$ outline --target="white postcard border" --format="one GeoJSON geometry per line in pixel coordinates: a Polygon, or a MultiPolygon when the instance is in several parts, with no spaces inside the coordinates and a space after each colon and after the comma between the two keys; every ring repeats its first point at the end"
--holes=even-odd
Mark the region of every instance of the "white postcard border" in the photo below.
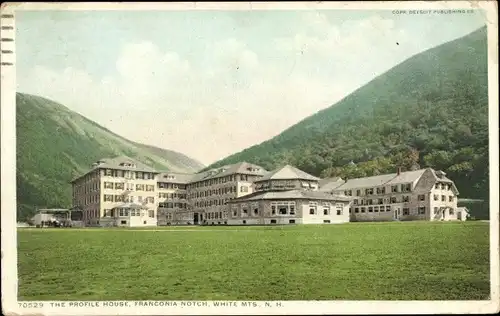
{"type": "MultiPolygon", "coordinates": [[[[105,302],[75,302],[82,304],[92,304],[100,306],[80,306],[69,307],[70,302],[48,301],[39,302],[27,301],[17,302],[17,266],[16,206],[15,97],[16,84],[15,53],[8,57],[2,55],[2,63],[7,59],[15,66],[1,66],[1,173],[2,185],[1,196],[2,222],[1,227],[2,253],[2,303],[3,313],[7,315],[49,314],[54,315],[147,315],[151,314],[166,315],[182,314],[187,315],[201,314],[214,315],[239,314],[381,314],[387,313],[411,314],[418,313],[427,314],[498,313],[500,292],[499,281],[499,201],[497,193],[499,188],[498,145],[498,9],[494,1],[468,1],[416,2],[406,1],[401,2],[294,2],[198,3],[194,2],[170,3],[2,3],[2,26],[10,18],[6,17],[18,10],[194,10],[262,10],[277,9],[288,10],[333,9],[368,10],[383,9],[387,10],[414,9],[484,9],[488,23],[489,134],[490,182],[490,274],[492,300],[486,301],[310,301],[228,302],[226,307],[216,307],[212,301],[189,301],[192,306],[187,306],[185,301],[167,301],[171,306],[136,306],[145,305],[144,301],[128,301],[129,307],[104,307],[105,302]],[[35,307],[36,304],[44,304],[41,308],[35,307]]],[[[2,30],[2,36],[15,38],[15,32],[2,30]]]]}

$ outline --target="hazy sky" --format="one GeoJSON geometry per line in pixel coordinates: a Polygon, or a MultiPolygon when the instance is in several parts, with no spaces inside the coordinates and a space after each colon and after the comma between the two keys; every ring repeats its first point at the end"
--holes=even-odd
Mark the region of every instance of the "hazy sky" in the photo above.
{"type": "Polygon", "coordinates": [[[270,138],[306,117],[336,102],[374,77],[416,53],[467,34],[484,25],[482,14],[395,15],[390,11],[300,10],[296,11],[72,11],[18,11],[16,15],[17,91],[43,96],[59,102],[121,135],[132,140],[182,152],[207,164],[270,138]]]}

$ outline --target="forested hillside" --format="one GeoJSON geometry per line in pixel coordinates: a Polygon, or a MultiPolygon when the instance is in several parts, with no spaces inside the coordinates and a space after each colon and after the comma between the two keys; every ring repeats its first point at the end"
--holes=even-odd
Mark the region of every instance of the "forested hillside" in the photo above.
{"type": "Polygon", "coordinates": [[[35,207],[71,207],[71,187],[69,182],[76,176],[86,172],[92,163],[101,158],[109,158],[120,155],[127,155],[155,168],[183,172],[194,172],[204,167],[202,164],[180,153],[151,146],[132,142],[114,133],[59,104],[41,97],[20,93],[16,94],[17,154],[17,189],[18,219],[22,220],[34,212],[35,207]]]}
{"type": "Polygon", "coordinates": [[[488,199],[488,92],[487,69],[487,36],[485,27],[466,36],[423,52],[412,57],[371,81],[336,104],[305,119],[272,139],[226,158],[210,167],[242,161],[258,164],[270,170],[280,165],[291,164],[312,174],[323,177],[338,176],[350,178],[392,172],[399,166],[405,169],[427,166],[443,170],[456,181],[461,197],[488,199]]]}

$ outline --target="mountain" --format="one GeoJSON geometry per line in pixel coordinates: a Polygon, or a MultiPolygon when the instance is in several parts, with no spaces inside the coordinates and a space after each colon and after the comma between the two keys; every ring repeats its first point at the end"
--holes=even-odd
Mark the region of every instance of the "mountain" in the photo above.
{"type": "Polygon", "coordinates": [[[130,141],[114,133],[92,121],[72,111],[60,104],[44,98],[27,94],[16,93],[17,156],[17,188],[18,218],[23,219],[34,212],[35,207],[69,207],[71,203],[71,187],[69,182],[75,177],[87,171],[92,163],[101,158],[106,158],[122,155],[128,156],[160,170],[169,170],[177,172],[195,172],[204,167],[201,163],[180,153],[130,141]]]}
{"type": "Polygon", "coordinates": [[[372,80],[337,103],[305,119],[271,139],[230,156],[214,164],[210,168],[239,161],[245,161],[257,164],[271,171],[279,165],[292,164],[313,175],[325,177],[339,176],[350,178],[392,172],[399,166],[408,169],[428,166],[445,171],[456,183],[461,193],[460,197],[487,199],[489,195],[488,144],[488,89],[487,66],[487,39],[486,26],[470,34],[415,55],[372,80]]]}

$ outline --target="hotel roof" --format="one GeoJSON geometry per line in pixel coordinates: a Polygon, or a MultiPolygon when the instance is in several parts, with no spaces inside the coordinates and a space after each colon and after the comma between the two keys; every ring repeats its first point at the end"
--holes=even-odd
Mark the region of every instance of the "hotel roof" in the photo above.
{"type": "Polygon", "coordinates": [[[119,156],[112,158],[108,158],[100,159],[94,164],[92,168],[85,173],[77,177],[70,182],[72,182],[95,170],[100,169],[114,169],[136,171],[148,172],[155,173],[159,173],[155,169],[143,163],[124,155],[119,156]],[[135,165],[133,166],[122,165],[127,163],[135,165]]]}
{"type": "Polygon", "coordinates": [[[257,165],[245,162],[241,162],[239,163],[233,164],[211,169],[206,171],[195,174],[190,181],[191,183],[211,179],[217,178],[229,175],[238,174],[257,175],[261,176],[265,175],[268,171],[257,165]]]}
{"type": "Polygon", "coordinates": [[[335,195],[323,192],[318,191],[304,190],[290,190],[286,191],[263,191],[255,192],[245,196],[228,201],[230,203],[247,201],[266,200],[281,200],[285,199],[289,200],[296,199],[321,200],[351,201],[353,199],[347,196],[341,195],[335,195]]]}
{"type": "Polygon", "coordinates": [[[158,176],[157,182],[161,182],[176,183],[181,184],[185,184],[190,183],[195,176],[195,174],[182,173],[168,172],[161,172],[158,176]]]}
{"type": "Polygon", "coordinates": [[[320,188],[321,191],[340,190],[347,190],[361,188],[368,188],[386,185],[394,185],[408,183],[412,183],[416,181],[423,175],[426,170],[431,170],[435,178],[440,181],[447,182],[453,182],[449,179],[444,176],[444,172],[440,178],[432,168],[428,168],[426,169],[421,169],[413,171],[408,171],[399,173],[395,173],[359,178],[349,179],[343,182],[338,182],[338,186],[335,186],[336,183],[332,182],[331,185],[327,185],[320,188]]]}
{"type": "Polygon", "coordinates": [[[268,173],[261,178],[255,181],[256,182],[271,180],[288,180],[297,179],[304,180],[319,181],[320,179],[290,165],[286,165],[286,166],[276,169],[268,173]]]}

